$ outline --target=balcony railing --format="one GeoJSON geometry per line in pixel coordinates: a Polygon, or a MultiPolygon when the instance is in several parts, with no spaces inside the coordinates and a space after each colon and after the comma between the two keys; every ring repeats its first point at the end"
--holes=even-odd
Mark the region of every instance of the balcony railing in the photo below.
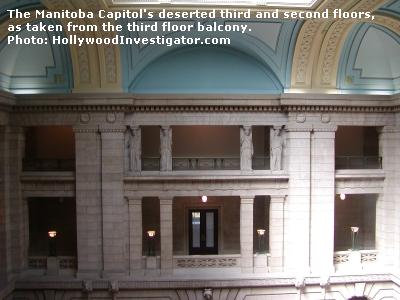
{"type": "Polygon", "coordinates": [[[378,156],[337,156],[335,160],[335,168],[338,169],[381,169],[382,167],[382,158],[378,156]]]}
{"type": "Polygon", "coordinates": [[[219,157],[215,158],[209,157],[173,157],[173,170],[240,170],[240,157],[219,157]]]}
{"type": "Polygon", "coordinates": [[[142,157],[142,170],[147,171],[159,171],[160,169],[160,157],[142,157]]]}
{"type": "MultiPolygon", "coordinates": [[[[58,256],[57,258],[58,266],[60,270],[69,269],[77,269],[77,258],[74,256],[58,256]]],[[[47,256],[31,256],[29,257],[28,258],[28,268],[31,269],[46,269],[47,267],[47,256]]]]}
{"type": "Polygon", "coordinates": [[[75,171],[75,160],[71,159],[24,159],[23,162],[23,171],[40,171],[38,172],[47,171],[75,171]]]}
{"type": "Polygon", "coordinates": [[[252,160],[252,169],[255,170],[269,170],[270,168],[270,157],[268,156],[254,156],[252,160]]]}

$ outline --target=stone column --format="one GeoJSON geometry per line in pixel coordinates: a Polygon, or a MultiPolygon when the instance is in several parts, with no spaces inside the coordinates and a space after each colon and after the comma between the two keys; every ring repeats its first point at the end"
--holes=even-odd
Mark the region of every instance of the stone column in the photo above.
{"type": "Polygon", "coordinates": [[[136,199],[128,199],[129,213],[129,235],[130,255],[129,253],[130,261],[130,275],[143,275],[142,260],[142,230],[142,198],[136,199]]]}
{"type": "Polygon", "coordinates": [[[6,166],[8,165],[7,161],[8,147],[8,143],[6,139],[7,135],[5,126],[0,126],[0,289],[5,286],[8,281],[7,272],[7,251],[6,228],[6,190],[6,174],[8,169],[6,166]]]}
{"type": "Polygon", "coordinates": [[[27,262],[27,244],[25,240],[24,213],[24,202],[22,195],[20,180],[20,176],[22,171],[22,162],[24,154],[24,130],[20,127],[6,127],[5,138],[6,138],[5,169],[5,176],[4,180],[5,192],[5,212],[7,256],[7,272],[9,280],[16,276],[21,271],[26,268],[27,262]]]}
{"type": "Polygon", "coordinates": [[[376,211],[376,247],[379,251],[379,261],[383,267],[391,267],[400,268],[400,223],[399,219],[400,209],[400,205],[398,199],[398,195],[400,195],[400,189],[399,185],[400,177],[400,156],[399,152],[400,146],[400,127],[385,126],[380,133],[380,155],[382,158],[382,166],[385,173],[385,177],[383,189],[383,193],[378,196],[376,211]]]}
{"type": "Polygon", "coordinates": [[[326,127],[314,128],[311,138],[311,225],[310,247],[311,265],[311,271],[322,276],[328,275],[334,271],[333,263],[334,241],[334,225],[335,181],[335,138],[336,126],[326,127]]]}
{"type": "Polygon", "coordinates": [[[271,272],[283,272],[284,262],[284,206],[285,196],[277,196],[271,195],[270,200],[270,208],[269,212],[270,216],[269,221],[269,240],[270,264],[269,264],[271,272]]]}
{"type": "Polygon", "coordinates": [[[172,128],[169,126],[162,126],[160,129],[160,171],[171,171],[172,169],[172,128]]]}
{"type": "Polygon", "coordinates": [[[252,131],[252,127],[250,126],[242,126],[240,130],[240,167],[242,171],[248,171],[252,170],[252,160],[254,149],[253,150],[252,131]]]}
{"type": "Polygon", "coordinates": [[[86,126],[82,125],[74,128],[75,138],[75,146],[76,168],[75,174],[76,178],[76,206],[77,228],[78,270],[77,276],[81,278],[90,278],[94,276],[99,276],[102,269],[102,227],[101,220],[102,216],[100,191],[101,187],[100,164],[100,135],[96,126],[86,126]]]}
{"type": "Polygon", "coordinates": [[[160,198],[160,225],[161,249],[161,274],[172,274],[173,268],[173,222],[172,217],[173,199],[171,198],[163,199],[165,198],[160,198]]]}
{"type": "Polygon", "coordinates": [[[254,197],[241,197],[240,208],[240,238],[241,260],[241,268],[243,273],[253,273],[253,213],[254,197]]]}
{"type": "Polygon", "coordinates": [[[285,272],[295,272],[301,274],[308,273],[310,264],[310,186],[311,154],[310,149],[311,143],[310,136],[311,128],[307,128],[301,124],[293,124],[288,130],[287,135],[287,152],[289,181],[288,186],[288,196],[286,200],[284,239],[284,244],[285,272]]]}
{"type": "Polygon", "coordinates": [[[123,276],[127,270],[125,258],[127,253],[126,248],[128,244],[127,222],[128,212],[127,204],[124,198],[123,182],[124,158],[124,127],[117,125],[109,125],[105,128],[101,128],[101,189],[102,207],[103,251],[103,276],[108,277],[123,276]]]}

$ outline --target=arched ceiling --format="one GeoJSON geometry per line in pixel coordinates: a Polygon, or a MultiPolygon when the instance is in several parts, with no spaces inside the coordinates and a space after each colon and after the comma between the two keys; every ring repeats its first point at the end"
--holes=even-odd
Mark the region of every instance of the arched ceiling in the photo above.
{"type": "MultiPolygon", "coordinates": [[[[319,11],[338,8],[350,11],[374,11],[375,19],[366,25],[357,20],[337,20],[333,19],[300,21],[282,20],[227,20],[223,22],[234,24],[245,23],[252,27],[252,31],[245,34],[229,34],[232,40],[231,51],[250,57],[266,70],[272,80],[265,85],[275,84],[275,79],[286,93],[293,91],[335,93],[368,93],[372,92],[385,93],[397,93],[399,89],[397,63],[400,52],[398,43],[400,31],[400,0],[323,0],[313,3],[311,10],[319,11]],[[375,50],[386,54],[372,60],[371,46],[378,40],[380,44],[375,50]],[[379,60],[381,69],[379,74],[373,74],[371,70],[379,71],[370,64],[379,60]],[[382,66],[389,66],[384,71],[382,66]]],[[[33,50],[31,46],[18,46],[16,51],[11,51],[2,41],[0,52],[0,83],[2,88],[16,93],[27,92],[36,85],[38,93],[50,91],[64,93],[71,89],[75,92],[139,92],[132,87],[137,84],[140,76],[151,73],[162,59],[179,50],[180,46],[170,47],[150,46],[144,47],[108,45],[104,46],[76,46],[47,48],[38,55],[35,63],[24,65],[18,54],[26,53],[27,48],[33,50]],[[42,76],[41,81],[37,79],[42,76]]],[[[16,1],[4,0],[0,6],[0,40],[4,40],[8,34],[6,26],[17,21],[4,18],[5,10],[18,7],[27,10],[42,6],[49,10],[76,9],[80,8],[93,10],[135,8],[125,1],[101,0],[24,0],[16,1]]],[[[269,10],[267,6],[258,6],[250,9],[269,10]]],[[[105,32],[89,33],[93,36],[105,36],[105,32]]],[[[100,24],[101,20],[89,20],[95,24],[100,24]]],[[[195,58],[188,66],[197,64],[195,58]]],[[[124,35],[131,37],[132,33],[125,32],[124,35]]],[[[258,78],[245,78],[257,82],[258,78]]],[[[225,58],[227,62],[231,58],[228,54],[225,58]]],[[[194,7],[179,7],[189,10],[194,7]]],[[[205,93],[214,91],[210,90],[200,91],[205,93]]],[[[266,94],[270,89],[264,88],[266,94]]],[[[63,24],[64,20],[57,20],[63,24]]],[[[147,81],[146,86],[151,87],[147,81]]]]}

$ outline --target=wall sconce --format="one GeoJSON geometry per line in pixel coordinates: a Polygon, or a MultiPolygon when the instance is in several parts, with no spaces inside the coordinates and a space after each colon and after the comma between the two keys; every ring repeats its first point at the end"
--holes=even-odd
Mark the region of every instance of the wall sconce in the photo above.
{"type": "Polygon", "coordinates": [[[57,247],[56,243],[57,231],[55,230],[49,230],[48,233],[48,238],[49,252],[49,256],[57,256],[57,247]]]}
{"type": "Polygon", "coordinates": [[[339,196],[341,200],[345,200],[346,198],[346,194],[342,193],[341,192],[339,196]]]}
{"type": "Polygon", "coordinates": [[[208,201],[208,197],[205,195],[204,194],[201,198],[202,202],[205,203],[208,201]]]}
{"type": "Polygon", "coordinates": [[[349,228],[351,229],[352,242],[352,246],[351,250],[356,250],[356,241],[357,235],[359,231],[359,227],[353,226],[349,228]]]}
{"type": "Polygon", "coordinates": [[[155,256],[155,239],[156,231],[154,230],[149,230],[147,231],[148,239],[148,256],[155,256]]]}
{"type": "Polygon", "coordinates": [[[265,253],[265,234],[266,230],[264,229],[257,229],[258,243],[258,249],[259,253],[265,253]]]}

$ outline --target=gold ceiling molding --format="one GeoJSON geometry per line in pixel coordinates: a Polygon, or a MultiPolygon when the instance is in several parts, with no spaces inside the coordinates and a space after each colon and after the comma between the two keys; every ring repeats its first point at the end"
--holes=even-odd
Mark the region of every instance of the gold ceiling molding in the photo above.
{"type": "MultiPolygon", "coordinates": [[[[295,48],[291,78],[291,89],[298,89],[313,88],[322,89],[336,89],[337,74],[341,51],[343,45],[353,25],[361,21],[352,19],[341,19],[336,21],[309,20],[304,23],[300,31],[295,48]]],[[[345,1],[338,0],[334,1],[325,1],[317,10],[340,8],[345,9],[351,7],[350,11],[374,11],[386,1],[384,0],[359,0],[345,1]]],[[[389,25],[394,28],[400,26],[394,21],[381,16],[376,18],[375,24],[379,22],[385,26],[389,25]]]]}
{"type": "Polygon", "coordinates": [[[380,25],[389,29],[399,35],[400,35],[400,21],[390,16],[381,15],[377,14],[376,16],[375,14],[375,19],[373,22],[378,25],[380,25]]]}
{"type": "Polygon", "coordinates": [[[311,83],[314,61],[319,53],[325,27],[325,22],[321,20],[311,20],[305,21],[299,33],[296,44],[294,54],[292,65],[291,84],[291,88],[302,89],[307,88],[311,88],[311,83]]]}
{"type": "Polygon", "coordinates": [[[340,52],[344,44],[348,34],[355,21],[350,20],[340,20],[333,23],[330,27],[325,36],[321,46],[320,56],[319,56],[316,69],[313,75],[311,87],[315,88],[335,89],[340,57],[340,52]]]}
{"type": "MultiPolygon", "coordinates": [[[[85,45],[80,47],[76,45],[70,45],[72,58],[73,56],[74,76],[75,79],[74,92],[88,92],[99,91],[116,92],[121,91],[122,81],[121,75],[122,73],[120,61],[120,51],[118,45],[85,45]]],[[[103,2],[95,0],[69,0],[65,1],[61,0],[44,0],[43,3],[49,10],[75,9],[79,8],[96,11],[100,9],[106,9],[107,7],[103,2]]],[[[100,27],[103,21],[97,18],[96,19],[74,20],[77,24],[81,23],[86,25],[91,24],[96,25],[100,27]]],[[[99,30],[94,32],[79,33],[79,35],[96,38],[97,37],[105,37],[109,33],[99,30]]],[[[61,20],[64,26],[66,26],[66,22],[61,20]]]]}

